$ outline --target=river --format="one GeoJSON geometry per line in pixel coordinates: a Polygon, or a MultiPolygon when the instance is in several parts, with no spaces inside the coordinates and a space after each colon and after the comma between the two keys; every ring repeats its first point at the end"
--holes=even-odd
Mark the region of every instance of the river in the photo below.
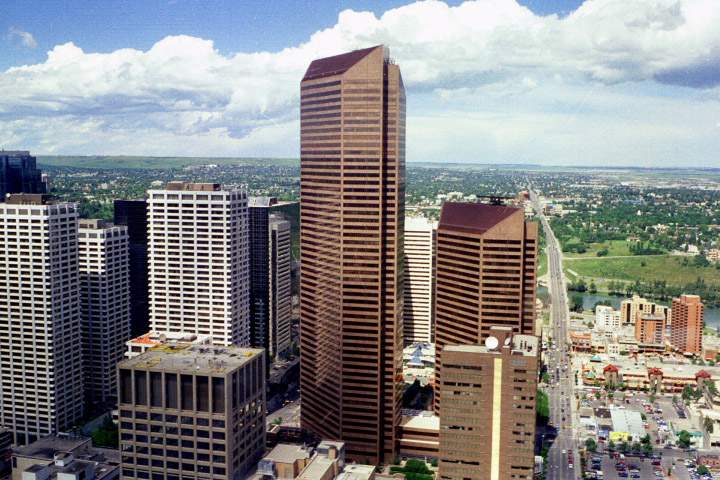
{"type": "MultiPolygon", "coordinates": [[[[592,309],[597,302],[609,300],[614,309],[618,309],[622,301],[627,298],[623,296],[613,296],[600,293],[594,294],[586,293],[582,293],[583,303],[583,307],[588,310],[592,309]]],[[[704,313],[706,326],[720,329],[720,308],[715,307],[713,308],[706,307],[704,313]]],[[[538,296],[544,300],[547,298],[547,287],[538,287],[538,296]]],[[[657,301],[654,303],[663,304],[668,304],[667,302],[657,301]]],[[[569,292],[569,297],[577,293],[579,292],[569,292]]]]}

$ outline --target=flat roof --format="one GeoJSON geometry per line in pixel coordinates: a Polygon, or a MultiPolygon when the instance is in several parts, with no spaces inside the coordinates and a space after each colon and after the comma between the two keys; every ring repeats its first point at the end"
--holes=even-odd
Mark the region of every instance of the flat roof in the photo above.
{"type": "Polygon", "coordinates": [[[49,436],[41,438],[34,442],[28,445],[17,447],[13,449],[14,454],[18,456],[29,457],[41,459],[54,460],[54,455],[58,452],[70,452],[85,444],[89,445],[90,439],[86,438],[73,439],[69,438],[62,438],[54,436],[49,436]]]}
{"type": "Polygon", "coordinates": [[[302,446],[301,445],[287,444],[282,444],[282,443],[275,446],[268,454],[263,457],[263,460],[269,460],[280,463],[293,463],[297,460],[302,459],[306,459],[310,457],[310,451],[302,446]]]}
{"type": "Polygon", "coordinates": [[[164,344],[152,348],[136,357],[125,360],[119,364],[119,368],[132,368],[154,370],[183,371],[190,371],[203,374],[225,374],[232,371],[258,356],[262,356],[263,349],[242,348],[231,346],[218,346],[187,344],[172,345],[164,344]]]}
{"type": "Polygon", "coordinates": [[[337,460],[333,459],[330,459],[326,457],[319,456],[315,456],[307,466],[305,467],[297,478],[297,480],[315,480],[324,478],[327,472],[332,469],[337,460]]]}
{"type": "Polygon", "coordinates": [[[401,422],[401,428],[408,428],[428,430],[439,431],[440,425],[440,417],[432,413],[428,415],[420,414],[422,415],[403,416],[401,422]]]}
{"type": "Polygon", "coordinates": [[[641,437],[645,434],[645,430],[640,412],[624,409],[612,408],[610,412],[614,431],[621,432],[627,432],[634,436],[641,437]]]}

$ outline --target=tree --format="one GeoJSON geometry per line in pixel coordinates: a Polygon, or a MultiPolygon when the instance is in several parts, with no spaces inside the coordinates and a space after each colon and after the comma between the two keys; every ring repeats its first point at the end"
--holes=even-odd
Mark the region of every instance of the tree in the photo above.
{"type": "Polygon", "coordinates": [[[705,417],[703,421],[703,426],[705,430],[708,434],[712,434],[714,431],[714,421],[710,418],[709,417],[705,417]]]}
{"type": "Polygon", "coordinates": [[[110,448],[115,449],[119,448],[118,427],[109,416],[106,417],[101,426],[92,432],[91,436],[94,445],[98,447],[110,448]]]}
{"type": "Polygon", "coordinates": [[[653,452],[653,449],[652,444],[643,444],[642,447],[642,453],[646,456],[651,456],[653,452]]]}
{"type": "Polygon", "coordinates": [[[589,287],[589,293],[593,294],[597,293],[597,287],[594,281],[591,281],[589,287]]]}
{"type": "Polygon", "coordinates": [[[681,448],[685,448],[683,449],[689,448],[689,447],[691,443],[691,438],[690,433],[685,430],[682,430],[678,433],[677,438],[677,445],[681,448]]]}
{"type": "Polygon", "coordinates": [[[698,466],[696,472],[699,475],[710,475],[711,473],[707,466],[701,464],[699,465],[698,466]]]}
{"type": "Polygon", "coordinates": [[[608,443],[608,448],[610,451],[614,451],[616,447],[615,441],[611,440],[608,443]]]}
{"type": "Polygon", "coordinates": [[[597,451],[597,444],[595,440],[591,438],[587,438],[589,439],[586,439],[585,444],[586,448],[588,451],[593,453],[597,451]]]}

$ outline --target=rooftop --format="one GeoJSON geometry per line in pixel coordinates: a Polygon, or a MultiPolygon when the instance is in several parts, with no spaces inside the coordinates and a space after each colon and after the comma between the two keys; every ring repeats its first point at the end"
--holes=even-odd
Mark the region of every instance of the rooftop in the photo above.
{"type": "Polygon", "coordinates": [[[334,459],[330,459],[326,457],[319,456],[315,456],[311,461],[301,472],[297,479],[298,480],[318,480],[316,479],[326,478],[326,473],[335,467],[333,466],[338,462],[334,459]]]}
{"type": "Polygon", "coordinates": [[[174,191],[220,191],[222,186],[218,183],[197,183],[177,181],[171,181],[166,184],[166,189],[174,191]]]}
{"type": "Polygon", "coordinates": [[[493,348],[490,338],[496,338],[491,335],[495,329],[493,329],[490,336],[486,341],[485,345],[474,344],[472,345],[449,345],[444,348],[444,351],[476,353],[488,353],[501,354],[504,347],[511,347],[513,355],[533,356],[537,356],[538,352],[538,341],[537,337],[530,335],[513,335],[506,340],[503,345],[499,345],[493,348]]]}
{"type": "Polygon", "coordinates": [[[613,430],[619,432],[626,432],[637,437],[642,437],[645,433],[641,413],[633,410],[612,408],[610,411],[613,425],[613,430]]]}
{"type": "Polygon", "coordinates": [[[229,346],[228,347],[187,344],[168,345],[164,344],[153,348],[136,357],[125,360],[118,365],[122,368],[132,368],[154,370],[183,371],[192,371],[202,374],[226,374],[242,366],[257,356],[262,356],[263,349],[254,349],[229,346]]]}
{"type": "Polygon", "coordinates": [[[90,447],[90,439],[86,438],[65,438],[53,436],[49,436],[40,439],[28,445],[17,447],[13,449],[15,455],[25,457],[29,457],[52,461],[57,452],[70,452],[86,445],[90,447]]]}
{"type": "Polygon", "coordinates": [[[330,76],[339,75],[344,73],[374,50],[378,48],[383,48],[382,45],[372,47],[353,51],[329,57],[313,60],[309,66],[303,78],[303,81],[316,79],[330,76]]]}
{"type": "Polygon", "coordinates": [[[268,454],[263,457],[264,460],[268,460],[280,463],[294,463],[296,460],[309,458],[311,451],[300,445],[286,444],[281,443],[275,446],[268,454]]]}
{"type": "Polygon", "coordinates": [[[336,480],[367,480],[371,479],[376,470],[375,466],[369,465],[364,465],[360,464],[358,465],[346,465],[342,473],[336,477],[336,480]]]}
{"type": "Polygon", "coordinates": [[[442,208],[440,220],[438,228],[456,230],[472,233],[482,234],[513,215],[519,214],[520,218],[524,219],[524,213],[523,209],[512,207],[469,202],[445,202],[442,208]]]}

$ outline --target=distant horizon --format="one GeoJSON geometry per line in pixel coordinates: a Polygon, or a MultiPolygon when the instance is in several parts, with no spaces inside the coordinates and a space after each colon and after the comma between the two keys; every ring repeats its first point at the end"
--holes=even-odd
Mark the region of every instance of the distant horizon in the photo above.
{"type": "Polygon", "coordinates": [[[0,148],[22,148],[54,154],[155,153],[162,156],[189,155],[295,157],[299,152],[299,82],[311,60],[379,44],[386,45],[402,72],[407,94],[407,157],[412,163],[442,158],[458,164],[477,157],[491,163],[512,157],[517,164],[621,166],[673,168],[680,164],[697,168],[720,167],[720,2],[713,0],[449,0],[445,1],[291,0],[248,1],[216,0],[209,9],[198,1],[132,0],[121,2],[49,2],[41,0],[6,0],[0,24],[0,148]]]}
{"type": "MultiPolygon", "coordinates": [[[[454,162],[434,161],[430,160],[414,161],[407,160],[406,164],[419,165],[474,167],[480,166],[487,167],[548,167],[574,169],[583,168],[593,170],[658,170],[681,171],[720,171],[720,167],[679,167],[659,166],[655,167],[624,165],[598,165],[531,163],[503,162],[495,162],[491,163],[474,161],[454,162]]],[[[296,162],[300,165],[300,157],[239,156],[190,156],[168,155],[161,156],[149,155],[99,155],[95,154],[83,155],[72,155],[36,154],[30,150],[31,155],[36,157],[39,165],[54,167],[63,166],[78,168],[83,168],[83,165],[44,164],[41,159],[57,158],[55,159],[72,158],[103,159],[127,159],[140,160],[144,159],[153,160],[173,159],[206,161],[219,160],[279,160],[296,162]]],[[[189,166],[193,165],[202,166],[203,163],[198,162],[185,165],[189,166]]],[[[184,168],[179,166],[170,166],[166,168],[184,168]]],[[[121,169],[134,167],[113,167],[121,169]]],[[[102,168],[95,166],[89,166],[88,168],[102,168]]],[[[157,165],[151,168],[163,168],[157,165]]]]}

